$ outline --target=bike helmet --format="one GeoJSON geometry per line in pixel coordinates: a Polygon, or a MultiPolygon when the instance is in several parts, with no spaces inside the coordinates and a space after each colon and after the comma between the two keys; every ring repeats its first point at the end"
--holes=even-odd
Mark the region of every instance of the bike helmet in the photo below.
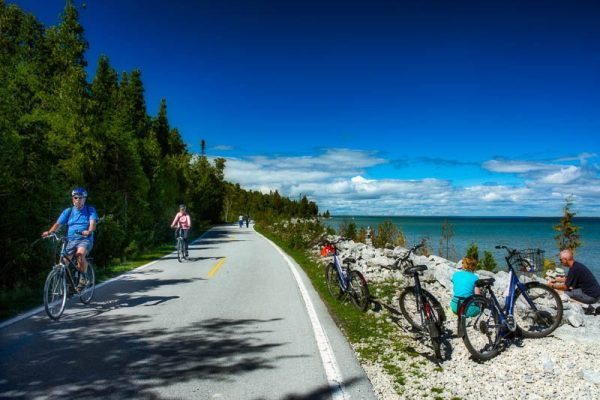
{"type": "Polygon", "coordinates": [[[78,188],[73,189],[71,195],[74,196],[78,196],[86,198],[88,197],[88,193],[85,189],[81,187],[76,187],[78,188]]]}
{"type": "Polygon", "coordinates": [[[185,204],[180,204],[179,207],[179,209],[183,209],[185,212],[186,208],[185,204]]]}

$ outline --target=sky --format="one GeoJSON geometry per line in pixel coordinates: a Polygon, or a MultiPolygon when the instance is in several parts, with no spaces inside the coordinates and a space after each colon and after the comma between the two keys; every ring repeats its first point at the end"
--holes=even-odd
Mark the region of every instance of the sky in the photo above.
{"type": "MultiPolygon", "coordinates": [[[[335,215],[560,216],[567,196],[572,197],[577,215],[600,217],[600,4],[596,1],[484,1],[376,0],[362,1],[146,0],[76,0],[89,48],[87,55],[89,81],[93,78],[99,55],[106,54],[117,71],[141,70],[149,113],[155,116],[161,98],[166,98],[170,125],[178,128],[191,153],[200,151],[200,140],[206,140],[208,157],[226,157],[226,179],[252,190],[275,191],[295,199],[304,195],[335,215]]],[[[47,26],[57,24],[65,0],[6,0],[33,14],[47,26]]]]}

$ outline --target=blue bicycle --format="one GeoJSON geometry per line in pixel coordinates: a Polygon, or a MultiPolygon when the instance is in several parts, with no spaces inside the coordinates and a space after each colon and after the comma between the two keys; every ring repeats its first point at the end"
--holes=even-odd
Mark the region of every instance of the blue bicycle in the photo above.
{"type": "Polygon", "coordinates": [[[336,299],[348,298],[349,297],[354,307],[361,311],[366,311],[370,302],[370,296],[366,279],[360,272],[351,268],[351,264],[357,263],[354,258],[347,257],[340,261],[336,245],[344,238],[341,238],[334,242],[328,241],[324,241],[324,246],[321,251],[321,256],[333,256],[333,261],[326,266],[326,283],[329,293],[336,299]]]}
{"type": "Polygon", "coordinates": [[[543,267],[543,252],[539,250],[528,250],[520,251],[503,246],[496,246],[497,249],[505,249],[508,254],[505,258],[509,273],[509,284],[504,306],[501,306],[492,288],[495,278],[479,279],[476,283],[477,287],[481,288],[481,294],[470,296],[461,303],[458,313],[458,333],[462,338],[468,350],[475,359],[484,361],[495,357],[499,352],[502,339],[514,333],[518,333],[527,338],[539,338],[547,336],[558,327],[562,319],[563,305],[559,295],[547,285],[537,282],[522,283],[517,276],[517,271],[526,272],[531,272],[543,267]]]}

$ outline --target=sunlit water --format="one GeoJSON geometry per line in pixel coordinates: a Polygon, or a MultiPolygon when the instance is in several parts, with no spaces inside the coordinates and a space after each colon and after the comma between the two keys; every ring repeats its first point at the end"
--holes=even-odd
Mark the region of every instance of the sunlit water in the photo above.
{"type": "MultiPolygon", "coordinates": [[[[485,250],[492,251],[499,266],[504,264],[504,251],[495,249],[495,245],[505,245],[509,247],[521,249],[530,248],[539,248],[545,251],[545,258],[553,260],[558,263],[558,251],[554,237],[558,233],[552,229],[558,223],[560,218],[519,217],[400,217],[346,216],[348,217],[333,217],[323,222],[337,230],[342,221],[354,222],[358,228],[370,226],[373,230],[385,220],[391,220],[404,234],[410,245],[420,242],[421,238],[428,238],[432,253],[439,254],[441,231],[445,218],[452,226],[454,234],[450,242],[455,250],[455,256],[450,258],[456,260],[463,257],[472,241],[478,245],[481,259],[485,250]]],[[[575,218],[573,222],[580,227],[582,246],[577,250],[576,259],[590,268],[599,279],[600,277],[600,218],[575,218]]]]}

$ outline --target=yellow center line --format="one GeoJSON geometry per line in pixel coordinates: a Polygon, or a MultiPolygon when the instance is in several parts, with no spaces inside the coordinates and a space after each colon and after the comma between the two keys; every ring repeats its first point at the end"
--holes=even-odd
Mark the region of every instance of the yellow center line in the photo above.
{"type": "Polygon", "coordinates": [[[208,277],[211,278],[213,277],[223,264],[225,262],[226,258],[227,257],[225,257],[221,259],[212,270],[208,273],[208,277]]]}

